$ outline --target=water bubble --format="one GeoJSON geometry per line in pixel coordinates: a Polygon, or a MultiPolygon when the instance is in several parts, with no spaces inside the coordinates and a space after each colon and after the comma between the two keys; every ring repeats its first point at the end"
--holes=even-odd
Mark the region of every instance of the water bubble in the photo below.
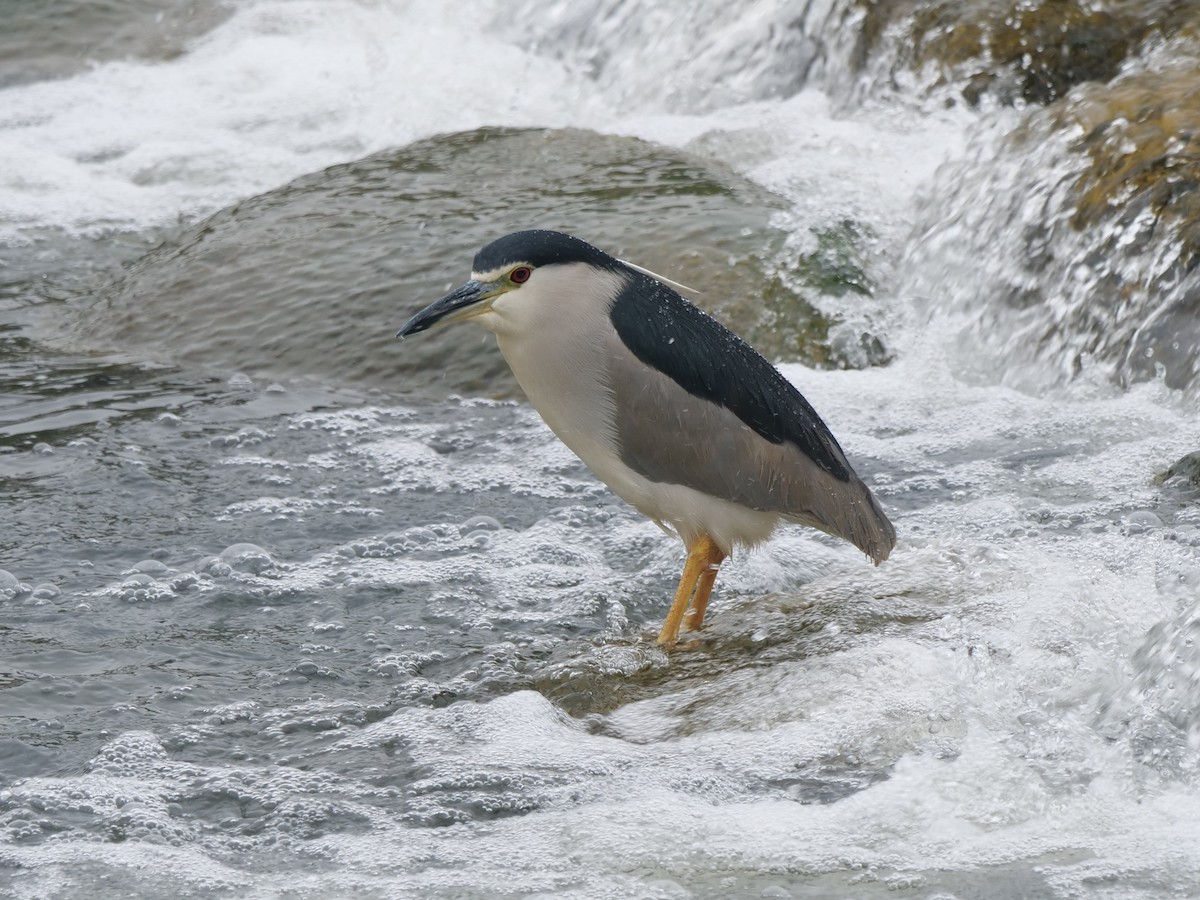
{"type": "Polygon", "coordinates": [[[464,539],[471,548],[478,550],[486,549],[491,544],[491,537],[487,532],[481,531],[477,531],[470,534],[466,535],[464,539]]]}
{"type": "Polygon", "coordinates": [[[271,437],[268,433],[260,429],[252,427],[243,427],[235,434],[218,435],[210,439],[210,445],[216,447],[255,446],[271,437]]]}
{"type": "Polygon", "coordinates": [[[201,559],[194,567],[195,572],[211,575],[215,577],[221,577],[231,574],[232,570],[228,564],[221,562],[219,558],[215,556],[209,556],[201,559]]]}
{"type": "Polygon", "coordinates": [[[1163,524],[1162,520],[1154,513],[1148,510],[1139,510],[1131,513],[1125,518],[1125,531],[1130,534],[1138,534],[1153,529],[1161,528],[1163,524]]]}
{"type": "Polygon", "coordinates": [[[120,574],[127,575],[141,574],[159,577],[170,574],[171,569],[159,560],[151,559],[146,559],[136,564],[129,569],[120,574]]]}
{"type": "Polygon", "coordinates": [[[161,583],[148,575],[139,573],[132,575],[121,582],[113,592],[119,599],[132,603],[151,602],[166,599],[172,599],[176,593],[170,585],[161,583]]]}
{"type": "Polygon", "coordinates": [[[470,518],[463,522],[460,528],[461,532],[466,534],[472,531],[484,530],[489,531],[493,531],[498,530],[502,527],[499,521],[492,517],[482,515],[478,515],[470,518]]]}
{"type": "Polygon", "coordinates": [[[53,448],[48,444],[44,442],[37,442],[32,448],[32,452],[39,455],[52,455],[54,452],[53,448]]]}
{"type": "Polygon", "coordinates": [[[32,596],[36,599],[54,599],[61,595],[61,591],[56,584],[46,582],[36,585],[33,590],[32,596]]]}
{"type": "Polygon", "coordinates": [[[231,570],[252,575],[261,575],[277,567],[277,564],[266,550],[252,543],[239,543],[230,546],[221,552],[216,559],[231,570]]]}
{"type": "Polygon", "coordinates": [[[252,390],[254,386],[252,379],[247,375],[243,373],[236,373],[228,379],[227,385],[231,388],[237,390],[252,390]]]}
{"type": "Polygon", "coordinates": [[[182,423],[182,419],[177,415],[168,412],[164,412],[158,416],[156,421],[160,424],[165,426],[174,428],[179,427],[182,423]]]}
{"type": "Polygon", "coordinates": [[[246,446],[254,446],[270,438],[270,436],[267,432],[261,429],[253,427],[245,427],[238,430],[237,436],[239,443],[246,446]]]}
{"type": "Polygon", "coordinates": [[[338,549],[338,554],[347,557],[374,558],[384,558],[394,554],[392,546],[385,540],[373,538],[355,541],[348,545],[338,549]]]}
{"type": "Polygon", "coordinates": [[[410,549],[414,547],[436,542],[438,537],[436,533],[430,528],[422,526],[416,526],[405,531],[401,543],[402,549],[410,549]]]}
{"type": "Polygon", "coordinates": [[[116,776],[132,776],[147,773],[157,763],[167,758],[167,752],[159,740],[151,732],[133,731],[121,734],[98,752],[88,767],[93,772],[101,772],[116,776]]]}
{"type": "Polygon", "coordinates": [[[8,571],[4,570],[0,570],[0,599],[12,599],[22,592],[22,587],[18,579],[8,571]]]}
{"type": "Polygon", "coordinates": [[[437,662],[445,659],[445,654],[437,651],[423,653],[417,652],[392,652],[372,659],[368,666],[368,670],[383,677],[416,676],[425,665],[431,662],[437,662]]]}

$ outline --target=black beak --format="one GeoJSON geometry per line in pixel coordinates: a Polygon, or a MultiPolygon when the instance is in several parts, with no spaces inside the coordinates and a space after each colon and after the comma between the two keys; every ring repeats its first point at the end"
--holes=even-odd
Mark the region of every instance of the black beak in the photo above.
{"type": "Polygon", "coordinates": [[[494,297],[493,286],[472,279],[417,313],[402,325],[396,336],[401,338],[424,331],[443,321],[449,322],[458,321],[486,311],[490,304],[477,309],[473,308],[494,297]]]}

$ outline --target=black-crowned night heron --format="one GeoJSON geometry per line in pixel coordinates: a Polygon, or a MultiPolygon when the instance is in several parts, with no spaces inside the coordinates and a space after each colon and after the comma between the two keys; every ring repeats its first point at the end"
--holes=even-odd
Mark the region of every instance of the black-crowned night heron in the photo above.
{"type": "Polygon", "coordinates": [[[688,608],[687,628],[700,628],[718,568],[736,546],[751,547],[767,539],[782,518],[849,540],[877,563],[887,558],[895,542],[895,530],[868,488],[854,472],[833,435],[798,390],[748,344],[684,298],[662,277],[613,257],[577,238],[549,230],[515,232],[488,245],[475,256],[471,280],[413,316],[397,333],[402,338],[441,323],[471,319],[495,334],[501,351],[526,395],[552,430],[620,497],[683,540],[688,552],[681,580],[657,641],[673,645],[688,608]]]}

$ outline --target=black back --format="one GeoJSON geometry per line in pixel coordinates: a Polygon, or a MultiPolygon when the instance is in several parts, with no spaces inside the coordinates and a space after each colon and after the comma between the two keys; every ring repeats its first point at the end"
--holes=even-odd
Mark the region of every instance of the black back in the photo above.
{"type": "Polygon", "coordinates": [[[625,274],[628,284],[615,300],[609,315],[620,338],[639,360],[668,376],[689,393],[727,409],[763,438],[775,444],[791,442],[831,476],[848,483],[854,475],[837,441],[807,400],[764,358],[745,341],[661,282],[626,266],[608,254],[573,236],[549,230],[529,230],[511,233],[482,248],[473,261],[474,272],[486,272],[525,262],[533,267],[578,262],[625,274]]]}
{"type": "Polygon", "coordinates": [[[639,360],[671,378],[690,394],[726,408],[764,439],[776,444],[790,441],[825,471],[840,481],[849,482],[853,473],[837,441],[807,400],[764,358],[746,342],[663,283],[622,266],[630,281],[614,302],[609,315],[618,335],[639,360]]]}

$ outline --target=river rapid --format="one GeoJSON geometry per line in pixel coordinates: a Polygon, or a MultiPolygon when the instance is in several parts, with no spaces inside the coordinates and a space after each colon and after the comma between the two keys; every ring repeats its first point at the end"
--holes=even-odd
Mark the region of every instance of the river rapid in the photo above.
{"type": "Polygon", "coordinates": [[[1172,898],[1200,896],[1200,534],[1196,410],[1200,18],[1183,2],[1060,4],[1061,21],[1019,3],[699,2],[385,2],[248,0],[99,3],[0,4],[0,894],[17,898],[119,897],[1172,898]],[[668,655],[653,643],[683,561],[682,546],[615,498],[556,440],[524,400],[488,335],[465,324],[397,343],[397,326],[468,273],[474,251],[493,238],[527,226],[562,229],[701,291],[699,302],[760,346],[818,409],[895,522],[900,543],[878,569],[852,547],[795,525],[723,567],[705,630],[668,655]]]}

